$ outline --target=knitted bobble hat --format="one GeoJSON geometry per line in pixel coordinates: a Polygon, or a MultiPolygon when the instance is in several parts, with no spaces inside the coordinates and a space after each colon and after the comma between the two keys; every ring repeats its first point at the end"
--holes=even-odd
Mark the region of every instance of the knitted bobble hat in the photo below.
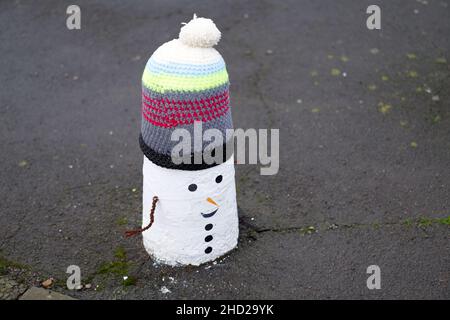
{"type": "Polygon", "coordinates": [[[204,154],[206,146],[210,150],[222,150],[227,143],[226,129],[233,129],[229,93],[229,81],[225,63],[219,52],[212,47],[220,41],[221,34],[211,19],[197,18],[194,14],[194,19],[182,27],[178,38],[165,43],[154,52],[147,62],[142,78],[142,123],[139,141],[144,155],[155,164],[163,167],[184,170],[194,170],[203,169],[219,164],[217,163],[209,164],[205,163],[177,164],[173,163],[171,154],[174,147],[180,141],[171,141],[172,132],[176,129],[183,128],[191,133],[191,139],[194,140],[194,122],[201,123],[202,131],[213,128],[221,132],[223,141],[202,143],[201,150],[195,149],[193,141],[189,157],[194,158],[194,152],[204,154]]]}

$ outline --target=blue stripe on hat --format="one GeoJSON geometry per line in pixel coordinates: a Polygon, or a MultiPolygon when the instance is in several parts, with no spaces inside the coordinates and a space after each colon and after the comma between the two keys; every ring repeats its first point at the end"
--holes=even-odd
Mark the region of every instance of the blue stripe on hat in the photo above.
{"type": "Polygon", "coordinates": [[[225,63],[223,59],[218,60],[216,63],[208,64],[185,64],[169,62],[164,62],[164,63],[156,61],[152,56],[148,61],[146,65],[147,70],[153,73],[160,73],[177,75],[184,76],[203,76],[223,70],[225,67],[225,63]]]}

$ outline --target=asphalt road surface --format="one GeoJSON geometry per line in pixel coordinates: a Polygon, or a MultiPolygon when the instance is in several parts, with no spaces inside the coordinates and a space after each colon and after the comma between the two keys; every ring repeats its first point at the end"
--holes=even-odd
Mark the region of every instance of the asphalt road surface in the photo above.
{"type": "Polygon", "coordinates": [[[274,1],[76,1],[0,1],[0,195],[0,247],[4,273],[16,266],[15,278],[24,275],[30,286],[53,276],[55,290],[81,299],[108,299],[323,298],[397,298],[401,299],[426,298],[449,299],[450,241],[450,72],[450,0],[380,1],[382,30],[368,30],[366,9],[373,1],[274,1]],[[160,44],[177,37],[181,22],[190,20],[193,13],[213,19],[223,34],[218,48],[226,61],[230,76],[234,125],[238,128],[280,128],[280,170],[276,176],[260,176],[260,165],[238,165],[236,178],[240,221],[240,246],[225,258],[199,267],[174,268],[155,264],[146,254],[140,237],[125,239],[122,232],[141,224],[142,156],[138,143],[140,125],[141,75],[148,57],[160,44]],[[75,292],[65,289],[68,265],[79,265],[83,283],[92,286],[75,292]],[[66,7],[77,3],[81,9],[81,30],[66,29],[66,7]],[[369,290],[366,285],[368,265],[381,267],[381,290],[369,290]]]}

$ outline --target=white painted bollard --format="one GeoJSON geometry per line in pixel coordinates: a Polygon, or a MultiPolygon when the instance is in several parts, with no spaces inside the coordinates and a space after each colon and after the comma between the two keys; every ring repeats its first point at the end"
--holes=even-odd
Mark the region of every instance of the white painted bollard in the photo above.
{"type": "Polygon", "coordinates": [[[140,139],[140,145],[144,154],[143,175],[143,218],[142,229],[129,232],[128,235],[134,235],[142,232],[145,249],[156,260],[169,265],[197,265],[214,260],[236,247],[238,238],[238,219],[236,199],[234,162],[231,151],[226,158],[225,146],[231,141],[232,137],[226,135],[226,129],[233,129],[229,91],[229,81],[225,63],[219,52],[212,47],[220,41],[221,34],[211,19],[195,17],[181,28],[179,38],[168,42],[159,47],[148,60],[142,78],[142,123],[140,139]],[[180,141],[173,139],[180,130],[187,134],[193,143],[182,149],[179,156],[188,158],[200,155],[200,162],[187,162],[177,163],[172,156],[172,152],[178,149],[180,141]],[[223,150],[224,157],[212,163],[205,160],[206,154],[221,154],[223,150]],[[198,123],[201,123],[200,144],[194,142],[198,123]],[[203,132],[216,132],[215,139],[203,139],[203,132]]]}

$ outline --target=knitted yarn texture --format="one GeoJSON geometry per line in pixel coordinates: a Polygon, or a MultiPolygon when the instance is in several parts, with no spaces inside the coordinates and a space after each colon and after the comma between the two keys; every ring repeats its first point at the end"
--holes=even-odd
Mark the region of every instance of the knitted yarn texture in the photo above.
{"type": "MultiPolygon", "coordinates": [[[[171,141],[172,132],[178,128],[186,129],[193,135],[194,121],[201,121],[203,130],[213,128],[218,129],[222,134],[223,140],[226,144],[226,130],[233,128],[231,113],[229,86],[229,79],[225,62],[220,53],[212,47],[219,42],[221,35],[219,31],[212,20],[194,16],[194,19],[182,27],[178,38],[165,43],[158,48],[149,59],[145,67],[142,78],[142,115],[141,132],[139,140],[142,151],[149,160],[159,166],[184,170],[196,170],[208,168],[217,164],[173,164],[171,156],[172,149],[179,141],[171,141]]],[[[224,143],[213,143],[212,148],[224,148],[224,143]]],[[[206,145],[212,146],[208,143],[204,143],[201,152],[204,152],[206,145]]],[[[194,145],[190,151],[193,158],[194,145]]]]}

